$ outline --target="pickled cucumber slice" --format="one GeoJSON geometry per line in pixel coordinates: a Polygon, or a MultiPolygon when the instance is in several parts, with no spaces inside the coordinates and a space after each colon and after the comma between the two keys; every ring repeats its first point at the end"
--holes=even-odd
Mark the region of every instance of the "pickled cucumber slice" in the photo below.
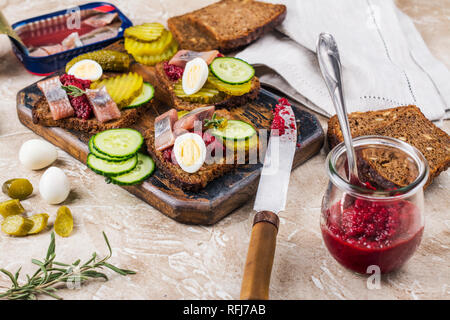
{"type": "Polygon", "coordinates": [[[161,55],[169,46],[172,43],[173,37],[171,32],[167,30],[164,30],[160,38],[154,41],[150,42],[144,42],[136,40],[132,38],[125,38],[124,46],[128,53],[141,56],[148,55],[161,55]]]}
{"type": "Polygon", "coordinates": [[[2,187],[2,191],[11,198],[14,199],[24,200],[25,199],[30,195],[31,195],[33,191],[33,187],[31,183],[26,179],[21,178],[19,179],[11,179],[5,182],[2,187]]]}
{"type": "Polygon", "coordinates": [[[191,102],[207,104],[216,102],[221,100],[222,96],[220,92],[215,87],[210,84],[206,83],[199,91],[191,95],[187,95],[183,90],[181,80],[174,85],[174,91],[175,95],[183,100],[191,102]]]}
{"type": "Polygon", "coordinates": [[[117,105],[120,108],[126,107],[136,98],[140,95],[143,88],[143,80],[142,76],[133,72],[125,74],[95,82],[90,85],[92,89],[100,88],[101,86],[105,86],[107,91],[113,100],[117,105]]]}
{"type": "Polygon", "coordinates": [[[139,25],[130,27],[125,30],[124,35],[127,38],[133,38],[137,40],[146,41],[152,41],[156,40],[161,37],[164,29],[163,25],[159,23],[146,23],[139,25]]]}
{"type": "Polygon", "coordinates": [[[14,215],[7,217],[2,223],[2,224],[1,228],[3,232],[9,235],[16,236],[23,236],[27,235],[29,231],[33,228],[34,222],[31,220],[23,217],[19,215],[14,215]]]}
{"type": "Polygon", "coordinates": [[[0,214],[5,218],[9,217],[10,216],[22,214],[25,210],[18,199],[12,199],[14,200],[10,200],[0,203],[0,214]]]}
{"type": "Polygon", "coordinates": [[[152,66],[160,62],[168,60],[172,58],[178,50],[178,43],[174,40],[173,39],[170,45],[167,49],[166,51],[161,54],[155,55],[133,55],[134,59],[138,62],[145,65],[152,66]]]}
{"type": "Polygon", "coordinates": [[[47,227],[49,215],[46,213],[42,213],[40,214],[36,214],[30,217],[29,220],[32,220],[34,224],[32,228],[28,232],[28,234],[36,234],[40,232],[46,228],[47,227]]]}
{"type": "Polygon", "coordinates": [[[71,233],[73,229],[73,217],[69,208],[65,206],[63,206],[58,209],[57,214],[54,225],[55,232],[60,236],[63,237],[68,237],[71,233]]]}
{"type": "Polygon", "coordinates": [[[112,71],[123,72],[128,70],[130,63],[130,59],[129,55],[123,52],[116,51],[112,50],[99,50],[97,51],[89,52],[78,56],[69,61],[66,65],[65,72],[66,70],[66,74],[72,66],[77,62],[86,59],[90,59],[95,61],[99,63],[104,71],[112,71]]]}
{"type": "Polygon", "coordinates": [[[219,90],[227,94],[235,96],[240,96],[250,92],[252,86],[252,82],[251,80],[242,84],[229,84],[222,81],[215,76],[211,73],[210,73],[208,77],[208,83],[209,83],[219,90]]]}

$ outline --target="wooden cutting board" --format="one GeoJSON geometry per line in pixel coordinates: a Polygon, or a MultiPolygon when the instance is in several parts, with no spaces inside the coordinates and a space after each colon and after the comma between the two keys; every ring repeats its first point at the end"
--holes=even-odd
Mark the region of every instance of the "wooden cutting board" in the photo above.
{"type": "MultiPolygon", "coordinates": [[[[237,169],[209,183],[207,187],[195,193],[184,191],[174,185],[157,169],[151,177],[140,185],[122,187],[176,221],[189,224],[212,225],[237,208],[252,200],[257,188],[262,165],[262,163],[239,166],[237,169]]],[[[24,125],[53,144],[59,147],[80,161],[86,163],[88,151],[87,143],[90,137],[80,132],[70,131],[55,127],[44,127],[33,123],[31,110],[42,94],[35,83],[18,92],[17,99],[17,111],[19,119],[24,125]]],[[[322,147],[324,140],[324,133],[317,118],[302,107],[294,105],[293,108],[299,128],[298,145],[294,159],[293,169],[317,153],[322,147]]],[[[279,97],[268,90],[261,89],[258,99],[253,102],[242,107],[235,108],[231,112],[242,117],[253,124],[257,128],[269,129],[272,117],[272,110],[279,97]]],[[[133,127],[143,133],[150,127],[156,116],[166,111],[169,107],[156,102],[133,127]]],[[[145,80],[148,67],[134,64],[132,69],[142,74],[145,80]]]]}

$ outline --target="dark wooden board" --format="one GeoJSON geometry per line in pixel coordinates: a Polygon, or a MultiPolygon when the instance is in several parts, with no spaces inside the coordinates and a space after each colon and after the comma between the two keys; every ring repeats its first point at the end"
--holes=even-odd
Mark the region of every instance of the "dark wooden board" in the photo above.
{"type": "MultiPolygon", "coordinates": [[[[186,192],[175,186],[158,170],[146,181],[140,185],[122,187],[168,216],[179,222],[191,224],[212,225],[237,208],[251,200],[256,192],[262,165],[262,163],[254,164],[241,165],[235,170],[209,183],[207,187],[196,193],[186,192]]],[[[85,164],[88,152],[87,142],[90,137],[79,132],[66,130],[55,127],[44,127],[33,123],[31,112],[33,106],[42,95],[35,83],[18,92],[17,99],[17,113],[21,123],[48,141],[64,150],[85,164]]],[[[319,122],[315,116],[298,106],[292,106],[299,125],[298,147],[294,158],[293,168],[297,167],[318,152],[322,147],[324,140],[324,133],[319,122]]],[[[258,99],[254,102],[232,110],[238,117],[246,119],[258,128],[269,128],[271,120],[271,111],[279,97],[267,90],[261,89],[258,99]]],[[[143,133],[146,129],[150,128],[155,117],[169,108],[156,102],[133,127],[143,133]]]]}

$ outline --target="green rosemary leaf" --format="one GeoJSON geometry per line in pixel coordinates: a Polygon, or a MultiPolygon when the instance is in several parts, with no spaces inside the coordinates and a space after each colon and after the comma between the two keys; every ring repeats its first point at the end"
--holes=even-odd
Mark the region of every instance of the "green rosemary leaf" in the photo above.
{"type": "Polygon", "coordinates": [[[8,276],[13,283],[15,289],[16,288],[19,286],[18,283],[15,278],[10,272],[4,269],[0,269],[1,272],[8,276]]]}
{"type": "Polygon", "coordinates": [[[78,266],[81,261],[80,259],[76,260],[72,265],[74,266],[78,266]]]}
{"type": "Polygon", "coordinates": [[[108,268],[116,272],[117,273],[122,275],[135,274],[135,272],[130,270],[122,269],[119,268],[112,265],[108,263],[105,262],[101,264],[108,268]]]}
{"type": "Polygon", "coordinates": [[[102,232],[103,234],[103,236],[108,248],[109,252],[109,257],[113,256],[112,255],[112,250],[108,239],[104,231],[102,232]]]}
{"type": "Polygon", "coordinates": [[[19,268],[15,274],[15,275],[14,277],[17,283],[18,279],[20,272],[22,268],[23,267],[19,267],[19,268]]]}
{"type": "Polygon", "coordinates": [[[49,245],[46,257],[46,260],[48,260],[51,255],[55,253],[55,236],[53,231],[52,230],[51,237],[50,245],[49,245]]]}
{"type": "Polygon", "coordinates": [[[108,280],[108,278],[106,274],[92,270],[88,270],[81,273],[83,275],[92,278],[102,278],[106,280],[108,280]]]}
{"type": "Polygon", "coordinates": [[[54,261],[53,264],[60,266],[64,266],[68,267],[71,265],[63,263],[54,261]]]}

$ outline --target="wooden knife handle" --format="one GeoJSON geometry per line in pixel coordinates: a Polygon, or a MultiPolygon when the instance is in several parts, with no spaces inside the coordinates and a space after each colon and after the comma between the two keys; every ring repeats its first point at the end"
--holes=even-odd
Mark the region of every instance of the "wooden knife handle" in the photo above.
{"type": "Polygon", "coordinates": [[[276,244],[276,239],[279,223],[279,218],[275,213],[267,211],[263,211],[256,214],[254,220],[244,272],[240,296],[241,300],[267,300],[269,297],[269,288],[271,272],[273,263],[276,244]]]}

